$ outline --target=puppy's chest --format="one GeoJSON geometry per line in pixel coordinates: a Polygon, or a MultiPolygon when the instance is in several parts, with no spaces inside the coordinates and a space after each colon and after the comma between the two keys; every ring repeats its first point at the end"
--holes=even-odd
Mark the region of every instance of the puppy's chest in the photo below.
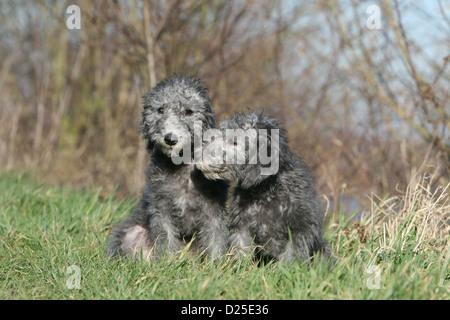
{"type": "Polygon", "coordinates": [[[179,219],[181,224],[187,226],[195,223],[196,217],[198,214],[201,202],[198,198],[198,193],[190,176],[182,176],[172,181],[167,181],[163,188],[165,189],[169,198],[168,199],[171,203],[172,209],[169,214],[175,219],[179,219]]]}
{"type": "Polygon", "coordinates": [[[276,224],[280,223],[288,206],[287,201],[280,199],[270,192],[264,192],[266,193],[254,194],[256,195],[241,194],[237,196],[234,202],[234,208],[231,210],[238,212],[242,221],[257,230],[264,230],[272,228],[276,224]]]}

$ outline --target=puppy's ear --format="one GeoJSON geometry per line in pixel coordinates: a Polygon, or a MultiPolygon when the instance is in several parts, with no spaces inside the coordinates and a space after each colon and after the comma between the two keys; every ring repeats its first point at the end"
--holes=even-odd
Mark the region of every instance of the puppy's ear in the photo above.
{"type": "Polygon", "coordinates": [[[205,125],[207,129],[214,128],[216,127],[216,124],[214,112],[213,112],[211,108],[205,115],[205,125]]]}
{"type": "Polygon", "coordinates": [[[151,131],[151,124],[149,124],[146,120],[147,113],[151,111],[144,107],[144,111],[141,113],[141,117],[139,121],[138,128],[138,132],[142,135],[142,139],[146,141],[146,148],[149,153],[151,153],[152,152],[154,148],[155,142],[151,137],[152,136],[151,131]]]}
{"type": "Polygon", "coordinates": [[[239,184],[241,188],[246,189],[257,185],[266,178],[268,177],[266,176],[262,176],[261,174],[260,167],[257,165],[246,165],[247,167],[245,171],[245,174],[243,174],[243,178],[240,180],[239,184]]]}

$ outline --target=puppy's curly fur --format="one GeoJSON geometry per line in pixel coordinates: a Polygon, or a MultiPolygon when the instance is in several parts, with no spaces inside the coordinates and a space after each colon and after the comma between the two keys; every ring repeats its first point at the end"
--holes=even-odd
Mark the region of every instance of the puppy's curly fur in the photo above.
{"type": "MultiPolygon", "coordinates": [[[[261,171],[265,166],[259,161],[254,164],[249,164],[248,144],[237,146],[233,138],[230,142],[224,138],[224,153],[235,152],[243,157],[241,152],[246,152],[244,164],[232,163],[217,164],[207,163],[199,163],[198,168],[210,179],[222,179],[238,181],[234,191],[230,208],[230,237],[232,246],[247,251],[254,245],[261,249],[260,254],[266,257],[287,262],[297,258],[302,261],[307,260],[320,250],[327,259],[331,253],[322,234],[323,215],[319,199],[314,186],[314,181],[306,165],[289,150],[286,131],[276,120],[255,111],[247,113],[238,113],[228,120],[223,121],[220,126],[225,137],[227,129],[267,129],[267,141],[264,145],[258,138],[258,148],[271,149],[272,145],[276,143],[276,147],[271,152],[277,152],[279,164],[278,172],[270,175],[262,175],[261,171]],[[278,141],[273,141],[272,129],[277,129],[278,141]]],[[[259,136],[262,131],[255,130],[259,136]]]]}
{"type": "Polygon", "coordinates": [[[226,214],[225,204],[227,196],[228,183],[220,180],[216,181],[209,180],[192,164],[187,163],[175,164],[171,157],[174,153],[178,154],[187,143],[193,144],[194,121],[200,121],[204,129],[215,128],[215,118],[206,86],[197,79],[175,75],[171,78],[158,84],[151,92],[144,96],[144,108],[138,129],[147,143],[147,149],[151,156],[151,162],[146,171],[147,183],[140,202],[131,216],[123,221],[113,232],[108,250],[110,256],[133,256],[147,259],[158,258],[180,251],[195,235],[196,245],[192,246],[213,257],[223,255],[227,249],[228,235],[225,218],[226,214]]]}

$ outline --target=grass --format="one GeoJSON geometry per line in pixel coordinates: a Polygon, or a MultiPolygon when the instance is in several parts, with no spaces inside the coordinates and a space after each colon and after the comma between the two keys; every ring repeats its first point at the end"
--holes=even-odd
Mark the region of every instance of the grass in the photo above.
{"type": "Polygon", "coordinates": [[[309,267],[306,263],[294,263],[290,265],[268,264],[259,267],[247,258],[234,263],[226,259],[213,262],[205,262],[182,253],[160,264],[132,262],[128,260],[109,262],[104,253],[111,226],[128,214],[136,200],[117,201],[111,197],[101,197],[101,190],[78,190],[38,185],[23,175],[5,173],[0,175],[0,299],[450,299],[449,260],[449,226],[442,223],[449,211],[448,186],[432,193],[425,180],[410,185],[402,197],[378,199],[366,219],[358,223],[342,216],[328,227],[326,236],[339,258],[338,262],[331,270],[320,264],[309,267]],[[80,276],[79,289],[73,288],[77,274],[70,266],[78,267],[80,276]]]}

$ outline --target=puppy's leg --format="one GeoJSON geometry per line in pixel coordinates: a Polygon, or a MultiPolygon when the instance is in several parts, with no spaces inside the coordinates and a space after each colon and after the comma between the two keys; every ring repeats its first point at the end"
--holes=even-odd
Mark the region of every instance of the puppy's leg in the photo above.
{"type": "Polygon", "coordinates": [[[250,251],[252,243],[252,237],[251,237],[248,229],[244,227],[242,227],[238,229],[231,229],[230,242],[233,254],[240,256],[247,255],[250,251]]]}
{"type": "Polygon", "coordinates": [[[226,251],[228,242],[228,233],[225,220],[219,217],[213,217],[204,220],[207,220],[202,223],[201,229],[199,233],[199,240],[200,250],[205,250],[207,255],[213,258],[213,259],[224,255],[226,251]]]}
{"type": "Polygon", "coordinates": [[[304,238],[300,236],[294,238],[290,238],[286,243],[285,248],[280,254],[275,255],[277,260],[288,263],[292,261],[297,258],[301,261],[305,261],[310,258],[309,250],[304,238]]]}
{"type": "Polygon", "coordinates": [[[143,258],[149,261],[152,251],[152,244],[149,237],[148,223],[147,222],[146,216],[137,206],[134,215],[124,220],[113,230],[108,248],[106,253],[112,258],[119,256],[133,256],[137,258],[143,258]]]}
{"type": "Polygon", "coordinates": [[[144,226],[136,225],[131,227],[125,231],[125,235],[123,238],[121,249],[128,254],[130,254],[140,260],[141,258],[147,261],[150,261],[153,252],[151,243],[148,236],[148,230],[143,227],[144,226]]]}
{"type": "Polygon", "coordinates": [[[175,253],[183,248],[183,242],[179,239],[178,235],[179,233],[173,225],[169,218],[161,215],[153,215],[150,220],[150,239],[153,244],[154,242],[154,257],[161,259],[166,255],[169,256],[175,253]]]}

